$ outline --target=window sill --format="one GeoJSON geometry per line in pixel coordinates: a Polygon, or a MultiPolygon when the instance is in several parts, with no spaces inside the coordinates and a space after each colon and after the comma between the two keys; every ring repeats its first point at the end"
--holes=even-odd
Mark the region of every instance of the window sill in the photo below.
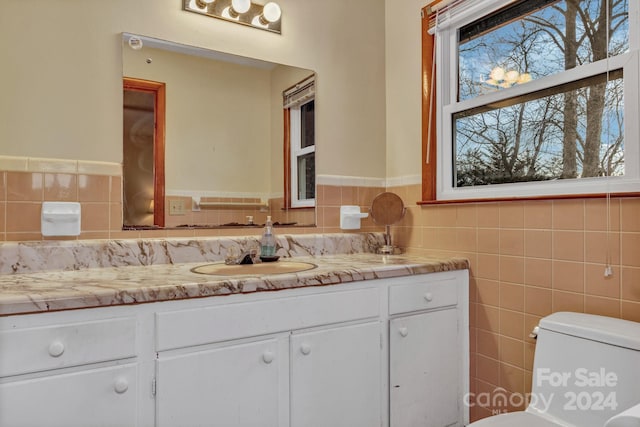
{"type": "MultiPolygon", "coordinates": [[[[529,201],[552,200],[579,199],[589,199],[606,198],[608,193],[595,193],[593,194],[573,194],[559,195],[537,196],[515,197],[488,198],[466,199],[440,200],[434,200],[418,201],[416,205],[439,205],[454,204],[477,203],[510,202],[529,201]]],[[[610,197],[617,198],[636,197],[640,197],[640,192],[619,192],[617,193],[610,193],[610,197]]]]}

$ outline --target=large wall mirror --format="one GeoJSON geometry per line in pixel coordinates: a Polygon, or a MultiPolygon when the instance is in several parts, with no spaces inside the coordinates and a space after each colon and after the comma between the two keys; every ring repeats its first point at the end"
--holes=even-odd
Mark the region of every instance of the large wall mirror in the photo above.
{"type": "MultiPolygon", "coordinates": [[[[310,70],[217,52],[138,35],[123,34],[122,52],[124,101],[123,110],[123,185],[124,227],[204,227],[261,225],[269,214],[276,223],[292,226],[309,226],[315,224],[315,206],[292,209],[284,185],[291,177],[285,172],[286,156],[285,138],[290,118],[283,102],[283,93],[316,77],[310,70]]],[[[308,178],[311,163],[307,162],[307,183],[315,184],[315,176],[308,178]]]]}

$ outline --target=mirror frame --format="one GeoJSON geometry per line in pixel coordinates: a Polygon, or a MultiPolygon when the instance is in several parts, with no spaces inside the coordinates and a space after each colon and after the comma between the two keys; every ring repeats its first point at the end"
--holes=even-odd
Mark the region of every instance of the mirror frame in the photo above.
{"type": "MultiPolygon", "coordinates": [[[[126,33],[122,33],[122,50],[129,48],[131,39],[140,39],[145,46],[157,49],[176,52],[182,54],[192,55],[240,65],[246,65],[255,67],[264,68],[266,63],[270,66],[283,65],[287,67],[292,67],[286,64],[279,64],[247,57],[186,45],[176,42],[163,40],[141,35],[126,33]]],[[[153,168],[161,173],[154,175],[154,206],[153,225],[123,225],[123,229],[154,228],[181,229],[186,227],[201,228],[228,228],[230,223],[209,224],[205,225],[195,222],[191,225],[167,226],[165,220],[167,212],[164,201],[173,197],[179,197],[166,194],[166,188],[164,172],[164,164],[163,167],[153,168]],[[156,210],[156,206],[161,208],[156,210]]],[[[292,211],[303,208],[293,208],[288,206],[289,194],[288,178],[289,174],[285,173],[282,182],[284,190],[282,207],[275,206],[269,209],[280,209],[286,211],[292,211]]],[[[317,225],[317,204],[303,209],[313,210],[313,219],[304,217],[302,223],[284,223],[288,226],[308,227],[317,225]]],[[[163,143],[155,155],[154,163],[160,165],[160,156],[164,161],[165,149],[163,143]]],[[[123,69],[123,79],[137,79],[135,73],[125,74],[127,70],[123,69]]],[[[286,132],[286,123],[282,123],[285,141],[289,138],[286,132]]],[[[315,71],[293,66],[292,68],[307,71],[315,76],[315,71]]],[[[162,138],[165,134],[164,126],[161,126],[162,138]]],[[[282,159],[286,168],[286,153],[282,159]]],[[[191,206],[184,206],[185,210],[191,211],[191,206]]],[[[123,56],[123,68],[125,65],[125,61],[123,56]]],[[[123,171],[123,182],[125,177],[123,171]]]]}

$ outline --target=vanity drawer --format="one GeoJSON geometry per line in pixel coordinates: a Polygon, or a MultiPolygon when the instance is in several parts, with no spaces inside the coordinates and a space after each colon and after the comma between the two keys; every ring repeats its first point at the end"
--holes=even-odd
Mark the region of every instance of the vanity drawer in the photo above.
{"type": "Polygon", "coordinates": [[[116,360],[135,356],[136,342],[136,323],[135,318],[123,318],[52,326],[0,331],[0,377],[80,365],[111,360],[116,360]]]}
{"type": "Polygon", "coordinates": [[[458,284],[456,278],[444,278],[430,281],[398,285],[394,285],[389,288],[389,311],[390,315],[449,306],[455,306],[458,302],[458,284]]]}
{"type": "Polygon", "coordinates": [[[159,351],[218,342],[337,323],[377,317],[380,311],[379,295],[377,287],[356,290],[332,292],[241,303],[228,304],[217,306],[160,313],[156,314],[157,330],[157,350],[159,351]]]}

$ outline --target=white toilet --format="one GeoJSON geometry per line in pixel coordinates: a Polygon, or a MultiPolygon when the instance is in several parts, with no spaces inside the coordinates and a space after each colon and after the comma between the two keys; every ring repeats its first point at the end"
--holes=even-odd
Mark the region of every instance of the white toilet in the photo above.
{"type": "Polygon", "coordinates": [[[558,312],[542,319],[536,329],[537,339],[530,404],[525,411],[497,415],[469,424],[474,427],[555,427],[560,426],[593,427],[625,427],[640,427],[640,323],[580,313],[558,312]]]}

